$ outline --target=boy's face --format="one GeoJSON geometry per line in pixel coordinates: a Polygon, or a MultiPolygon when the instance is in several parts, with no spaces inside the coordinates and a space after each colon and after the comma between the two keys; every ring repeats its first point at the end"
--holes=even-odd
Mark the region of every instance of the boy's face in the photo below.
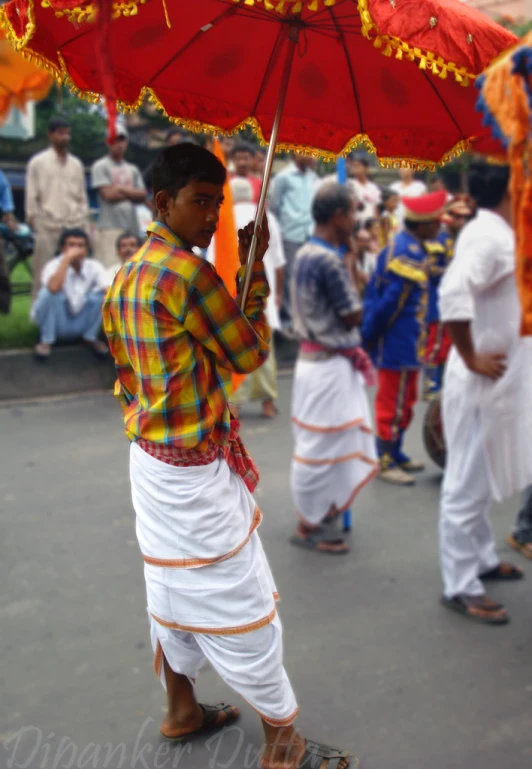
{"type": "Polygon", "coordinates": [[[190,247],[198,247],[204,249],[208,247],[216,230],[219,219],[219,212],[224,199],[223,186],[205,182],[190,181],[186,186],[180,189],[176,197],[172,198],[167,192],[161,191],[156,195],[156,204],[159,218],[180,238],[190,247]]]}

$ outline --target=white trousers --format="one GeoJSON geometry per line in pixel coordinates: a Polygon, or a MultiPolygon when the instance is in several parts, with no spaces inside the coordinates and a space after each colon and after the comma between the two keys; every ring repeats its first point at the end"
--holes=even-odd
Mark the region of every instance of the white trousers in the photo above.
{"type": "Polygon", "coordinates": [[[447,461],[441,496],[439,529],[440,539],[440,558],[445,597],[451,598],[457,595],[481,596],[486,592],[478,575],[495,568],[499,564],[494,537],[490,521],[490,510],[492,499],[488,466],[485,454],[485,448],[478,411],[472,410],[463,419],[460,431],[453,431],[447,446],[447,461]]]}

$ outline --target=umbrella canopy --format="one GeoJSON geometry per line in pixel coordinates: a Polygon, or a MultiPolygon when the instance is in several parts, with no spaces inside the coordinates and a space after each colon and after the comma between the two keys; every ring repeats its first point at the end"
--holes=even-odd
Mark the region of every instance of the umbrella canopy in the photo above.
{"type": "Polygon", "coordinates": [[[0,125],[4,123],[8,116],[10,109],[15,107],[23,111],[28,101],[43,99],[48,93],[53,82],[52,76],[41,68],[30,62],[14,50],[12,45],[5,38],[5,34],[0,30],[0,125]]]}
{"type": "MultiPolygon", "coordinates": [[[[512,33],[457,0],[279,0],[132,0],[113,3],[113,20],[109,22],[108,68],[114,76],[113,94],[124,107],[134,109],[148,94],[167,114],[190,129],[210,129],[224,134],[249,123],[265,141],[271,136],[282,79],[282,65],[292,36],[298,38],[278,138],[278,149],[309,150],[330,158],[363,143],[386,164],[414,160],[418,167],[431,166],[468,147],[467,140],[486,132],[474,110],[475,92],[468,84],[486,65],[515,39],[512,33]]],[[[75,4],[75,0],[12,0],[1,9],[1,22],[14,43],[88,98],[108,92],[98,55],[99,25],[92,22],[97,14],[97,3],[75,4]]]]}

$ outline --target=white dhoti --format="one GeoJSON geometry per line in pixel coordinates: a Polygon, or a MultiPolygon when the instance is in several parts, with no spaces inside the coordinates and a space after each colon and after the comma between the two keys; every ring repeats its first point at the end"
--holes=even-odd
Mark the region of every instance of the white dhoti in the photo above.
{"type": "Polygon", "coordinates": [[[283,725],[292,723],[297,714],[297,704],[282,662],[282,627],[276,612],[277,594],[274,581],[256,529],[262,517],[250,493],[239,476],[232,472],[223,458],[204,466],[176,467],[163,463],[131,444],[130,469],[133,502],[137,518],[137,535],[144,559],[148,609],[156,672],[165,686],[163,653],[171,669],[194,680],[204,660],[208,660],[226,682],[245,699],[269,724],[283,725]]]}
{"type": "Polygon", "coordinates": [[[295,370],[292,403],[294,450],[291,469],[291,488],[298,515],[310,526],[320,525],[334,503],[341,512],[349,508],[359,490],[375,476],[378,470],[371,414],[362,376],[345,356],[335,355],[325,360],[298,360],[295,370]]]}

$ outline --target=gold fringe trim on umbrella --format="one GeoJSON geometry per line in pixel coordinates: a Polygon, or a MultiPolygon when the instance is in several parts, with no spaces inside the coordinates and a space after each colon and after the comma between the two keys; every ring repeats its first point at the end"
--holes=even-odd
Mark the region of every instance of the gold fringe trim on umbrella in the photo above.
{"type": "MultiPolygon", "coordinates": [[[[53,8],[53,3],[48,0],[42,0],[41,4],[43,8],[52,8],[57,18],[66,17],[70,23],[79,24],[86,22],[93,22],[96,18],[98,11],[97,5],[90,4],[86,6],[78,6],[74,8],[58,10],[53,8]]],[[[112,7],[112,18],[116,19],[121,16],[130,17],[138,14],[138,6],[145,4],[148,0],[114,0],[112,7]]],[[[165,11],[165,16],[168,16],[165,5],[163,0],[163,7],[165,11]]]]}
{"type": "Polygon", "coordinates": [[[305,8],[312,12],[319,11],[321,7],[330,7],[336,4],[336,0],[233,0],[234,3],[242,3],[248,6],[261,5],[266,10],[275,12],[281,15],[285,15],[289,13],[294,14],[299,14],[305,8]]]}
{"type": "Polygon", "coordinates": [[[468,86],[470,81],[475,79],[476,74],[468,71],[467,69],[452,62],[447,62],[440,56],[434,53],[411,46],[398,38],[381,34],[372,18],[370,13],[368,0],[358,0],[358,9],[362,25],[362,34],[369,40],[373,40],[373,45],[381,50],[383,55],[391,57],[395,52],[395,59],[405,59],[417,63],[419,68],[429,72],[442,79],[446,79],[449,72],[454,74],[455,79],[461,86],[468,86]]]}

